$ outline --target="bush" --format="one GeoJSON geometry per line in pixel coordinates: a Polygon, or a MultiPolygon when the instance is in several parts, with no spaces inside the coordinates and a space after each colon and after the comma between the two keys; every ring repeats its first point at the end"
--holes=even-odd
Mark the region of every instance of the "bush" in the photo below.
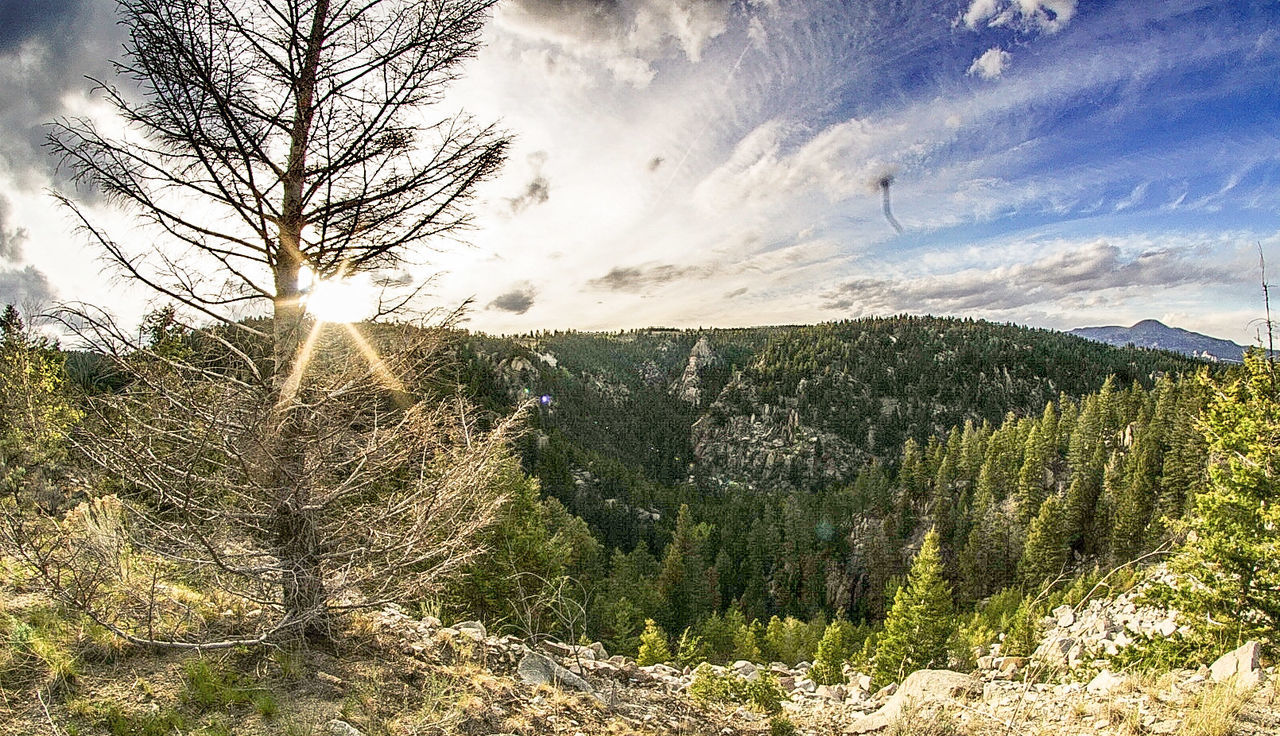
{"type": "Polygon", "coordinates": [[[637,658],[637,665],[644,666],[669,662],[673,658],[669,648],[665,634],[652,618],[645,621],[645,628],[640,638],[640,646],[637,658]]]}
{"type": "Polygon", "coordinates": [[[703,703],[743,704],[767,713],[777,713],[781,708],[781,702],[787,697],[771,673],[761,672],[756,680],[748,680],[731,673],[717,674],[710,665],[704,663],[695,670],[694,677],[689,689],[690,696],[703,703]]]}
{"type": "Polygon", "coordinates": [[[775,615],[769,621],[765,634],[765,653],[780,661],[792,666],[801,661],[812,660],[827,624],[821,618],[810,624],[790,616],[782,620],[775,615]]]}
{"type": "Polygon", "coordinates": [[[277,707],[273,697],[265,690],[245,683],[244,678],[237,674],[212,665],[206,659],[193,659],[184,664],[184,687],[181,699],[203,710],[250,704],[263,716],[269,718],[275,715],[277,707]]]}
{"type": "Polygon", "coordinates": [[[686,628],[682,633],[677,644],[676,658],[677,666],[682,667],[691,666],[708,661],[707,648],[702,637],[693,634],[691,628],[686,628]]]}
{"type": "Polygon", "coordinates": [[[857,645],[854,626],[846,620],[838,619],[828,626],[818,647],[813,666],[809,672],[809,677],[817,684],[833,685],[845,683],[843,665],[854,653],[857,645]]]}
{"type": "Polygon", "coordinates": [[[770,719],[770,736],[797,736],[798,730],[792,721],[784,715],[776,715],[770,719]]]}

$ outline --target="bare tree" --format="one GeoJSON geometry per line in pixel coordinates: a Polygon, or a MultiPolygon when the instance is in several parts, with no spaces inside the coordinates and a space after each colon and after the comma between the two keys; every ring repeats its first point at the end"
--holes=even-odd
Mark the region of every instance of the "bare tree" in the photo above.
{"type": "MultiPolygon", "coordinates": [[[[389,341],[374,347],[356,331],[327,332],[305,315],[304,268],[322,279],[398,266],[419,246],[469,224],[464,206],[477,183],[496,172],[509,141],[501,134],[460,114],[433,120],[427,113],[475,50],[492,0],[119,0],[121,19],[130,32],[118,73],[133,84],[122,89],[101,83],[106,101],[125,123],[125,132],[113,136],[89,118],[54,122],[48,145],[82,184],[131,211],[156,237],[157,245],[137,249],[114,237],[68,196],[62,199],[121,272],[222,328],[203,330],[197,354],[144,347],[100,314],[82,309],[72,321],[134,376],[130,389],[97,404],[97,435],[82,438],[86,453],[147,499],[156,513],[137,518],[131,540],[171,560],[215,570],[219,581],[281,615],[258,629],[260,637],[279,629],[320,635],[336,596],[358,588],[363,600],[377,599],[377,562],[426,574],[465,554],[466,535],[487,520],[490,500],[463,492],[483,487],[503,434],[479,438],[464,410],[414,400],[415,393],[394,385],[402,371],[418,370],[419,347],[399,348],[404,360],[388,359],[389,341]],[[437,465],[449,456],[473,466],[472,477],[452,477],[437,465]],[[256,306],[272,315],[268,322],[238,319],[256,306]],[[344,334],[353,350],[334,349],[332,334],[344,334]]],[[[116,626],[118,632],[140,639],[156,639],[116,626]]]]}

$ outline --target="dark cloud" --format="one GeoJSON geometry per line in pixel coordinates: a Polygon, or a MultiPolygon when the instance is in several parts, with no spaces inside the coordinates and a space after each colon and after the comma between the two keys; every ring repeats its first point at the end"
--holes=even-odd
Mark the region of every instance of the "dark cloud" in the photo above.
{"type": "Polygon", "coordinates": [[[1140,290],[1232,284],[1240,282],[1241,271],[1238,263],[1229,263],[1218,254],[1191,248],[1151,249],[1130,257],[1113,245],[1098,241],[1028,262],[987,270],[967,270],[954,273],[897,279],[865,278],[852,280],[824,294],[825,306],[833,310],[879,313],[906,311],[962,312],[1019,308],[1027,305],[1085,299],[1098,292],[1129,289],[1140,290]]]}
{"type": "Polygon", "coordinates": [[[647,167],[650,172],[654,172],[661,167],[665,160],[662,156],[657,156],[648,161],[647,167]]]}
{"type": "Polygon", "coordinates": [[[86,75],[117,82],[112,75],[109,59],[119,56],[125,32],[116,24],[114,0],[0,0],[0,100],[0,124],[6,133],[0,140],[0,167],[22,187],[42,187],[46,177],[55,174],[55,162],[51,161],[42,148],[46,133],[45,124],[65,112],[62,101],[67,94],[88,92],[94,84],[85,79],[86,75]]]}
{"type": "Polygon", "coordinates": [[[603,276],[587,281],[588,288],[636,293],[648,288],[691,277],[704,277],[710,275],[714,269],[704,266],[678,266],[670,264],[659,264],[645,267],[615,267],[603,276]]]}
{"type": "Polygon", "coordinates": [[[549,198],[549,181],[540,174],[528,183],[524,191],[518,196],[509,200],[512,213],[516,214],[531,206],[546,203],[549,198]]]}
{"type": "Polygon", "coordinates": [[[19,262],[23,260],[22,247],[27,238],[27,229],[10,225],[10,206],[6,198],[0,197],[0,261],[19,262]]]}
{"type": "Polygon", "coordinates": [[[53,299],[55,293],[47,278],[42,272],[31,266],[18,269],[0,269],[0,304],[13,304],[23,307],[38,309],[53,299]]]}
{"type": "Polygon", "coordinates": [[[488,308],[519,314],[523,314],[528,311],[534,303],[536,295],[536,290],[531,284],[527,283],[518,284],[509,291],[500,295],[488,304],[488,308]]]}
{"type": "Polygon", "coordinates": [[[750,290],[746,287],[742,287],[726,293],[723,298],[727,300],[730,300],[743,295],[747,293],[750,290]]]}

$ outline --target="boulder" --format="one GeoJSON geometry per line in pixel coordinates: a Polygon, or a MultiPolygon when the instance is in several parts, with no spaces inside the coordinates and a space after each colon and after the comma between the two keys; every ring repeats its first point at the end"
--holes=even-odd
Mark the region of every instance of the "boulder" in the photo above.
{"type": "Polygon", "coordinates": [[[822,685],[817,687],[813,694],[825,700],[839,702],[845,700],[847,694],[845,688],[841,686],[822,685]]]}
{"type": "Polygon", "coordinates": [[[1108,694],[1114,690],[1124,681],[1123,677],[1104,669],[1089,682],[1085,689],[1090,693],[1099,694],[1108,694]]]}
{"type": "Polygon", "coordinates": [[[744,660],[738,660],[731,665],[731,669],[741,677],[750,680],[754,680],[758,678],[758,668],[753,664],[744,660]]]}
{"type": "Polygon", "coordinates": [[[545,655],[530,652],[523,657],[517,666],[517,674],[522,681],[528,684],[535,685],[546,684],[558,687],[563,686],[585,692],[594,692],[592,686],[583,679],[561,666],[545,655]]]}
{"type": "Polygon", "coordinates": [[[473,639],[482,641],[487,638],[487,632],[483,623],[476,620],[462,622],[455,624],[451,627],[459,632],[468,636],[473,639]]]}
{"type": "Polygon", "coordinates": [[[1056,620],[1058,627],[1063,628],[1069,628],[1074,624],[1076,619],[1074,609],[1068,605],[1063,605],[1053,609],[1052,614],[1056,620]]]}
{"type": "Polygon", "coordinates": [[[1254,687],[1261,683],[1263,676],[1259,668],[1260,644],[1256,641],[1248,641],[1237,649],[1218,658],[1210,667],[1211,679],[1220,682],[1234,678],[1237,684],[1246,687],[1254,687]]]}
{"type": "Polygon", "coordinates": [[[335,718],[327,722],[325,727],[327,736],[363,736],[362,732],[343,720],[335,718]]]}
{"type": "Polygon", "coordinates": [[[919,670],[908,676],[885,705],[875,712],[856,720],[847,728],[846,733],[861,734],[887,727],[889,723],[898,718],[909,705],[935,701],[966,700],[981,697],[983,693],[983,686],[977,679],[961,673],[945,670],[919,670]]]}

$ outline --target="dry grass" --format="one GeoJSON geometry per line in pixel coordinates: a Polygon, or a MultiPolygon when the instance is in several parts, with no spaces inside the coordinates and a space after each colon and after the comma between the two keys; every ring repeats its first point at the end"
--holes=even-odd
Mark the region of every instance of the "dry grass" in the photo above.
{"type": "Polygon", "coordinates": [[[1192,700],[1178,732],[1179,736],[1229,736],[1235,732],[1239,716],[1249,700],[1251,693],[1228,683],[1207,687],[1192,700]]]}

